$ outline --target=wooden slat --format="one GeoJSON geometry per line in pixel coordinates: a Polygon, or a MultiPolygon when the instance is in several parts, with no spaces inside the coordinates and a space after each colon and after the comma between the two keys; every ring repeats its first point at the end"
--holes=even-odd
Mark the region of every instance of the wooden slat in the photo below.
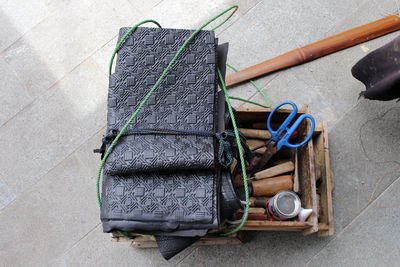
{"type": "MultiPolygon", "coordinates": [[[[327,194],[325,170],[323,169],[320,172],[321,177],[316,177],[321,179],[320,192],[321,196],[320,196],[319,225],[323,228],[319,229],[319,235],[324,232],[329,228],[327,218],[327,207],[326,196],[327,194]]],[[[315,163],[319,168],[324,168],[323,165],[325,160],[323,140],[324,139],[323,132],[323,124],[321,123],[316,127],[320,129],[320,132],[315,134],[313,138],[314,149],[315,159],[315,163]]]]}
{"type": "MultiPolygon", "coordinates": [[[[240,107],[235,109],[235,118],[239,121],[247,121],[249,122],[264,121],[266,122],[269,115],[272,110],[271,108],[252,108],[240,107]]],[[[292,110],[290,109],[279,109],[279,113],[275,113],[272,119],[272,121],[282,121],[286,118],[288,113],[292,112],[292,110]]],[[[298,112],[296,118],[300,115],[304,113],[304,112],[303,108],[302,110],[298,112]]]]}
{"type": "Polygon", "coordinates": [[[127,242],[132,240],[124,237],[116,237],[112,236],[111,239],[112,242],[127,242]]]}
{"type": "MultiPolygon", "coordinates": [[[[307,144],[299,148],[298,147],[299,155],[299,174],[301,193],[302,207],[305,208],[311,209],[314,211],[307,220],[311,225],[309,228],[304,230],[303,233],[305,235],[311,234],[318,231],[318,220],[317,207],[316,184],[315,175],[313,142],[308,142],[307,144]]],[[[310,121],[306,120],[301,124],[299,128],[300,138],[305,138],[310,131],[312,126],[310,121]]],[[[303,109],[305,113],[309,113],[308,105],[303,109]]]]}
{"type": "Polygon", "coordinates": [[[288,221],[255,221],[257,220],[249,221],[251,220],[247,221],[242,229],[244,230],[273,231],[298,231],[307,229],[311,227],[313,225],[308,222],[288,221]]]}
{"type": "Polygon", "coordinates": [[[325,231],[329,230],[329,226],[327,224],[323,223],[319,223],[318,226],[319,232],[325,231]]]}
{"type": "Polygon", "coordinates": [[[137,237],[131,242],[131,246],[135,248],[154,248],[158,247],[157,242],[154,240],[149,236],[139,236],[141,237],[137,237]]]}
{"type": "Polygon", "coordinates": [[[242,244],[243,242],[239,239],[235,237],[236,238],[224,237],[215,237],[217,238],[209,239],[201,239],[193,244],[195,246],[200,246],[219,245],[233,245],[242,244]]]}
{"type": "Polygon", "coordinates": [[[295,221],[270,221],[264,220],[260,221],[254,220],[250,221],[250,220],[245,223],[245,226],[262,226],[281,227],[307,227],[312,225],[311,223],[307,221],[303,222],[295,221]]]}
{"type": "Polygon", "coordinates": [[[305,104],[303,104],[300,108],[299,110],[298,108],[298,113],[302,113],[301,114],[305,113],[309,113],[309,105],[305,104]]]}
{"type": "Polygon", "coordinates": [[[324,143],[325,161],[325,166],[327,174],[327,181],[331,182],[330,183],[330,184],[331,194],[334,188],[334,179],[333,174],[331,170],[330,163],[330,153],[329,146],[328,129],[327,122],[323,122],[324,136],[324,143]]]}
{"type": "MultiPolygon", "coordinates": [[[[242,244],[241,238],[237,234],[231,236],[225,237],[217,235],[208,235],[202,238],[193,244],[193,246],[201,246],[224,245],[231,245],[242,244]]],[[[158,247],[157,242],[154,240],[149,236],[139,236],[141,237],[137,237],[132,241],[131,239],[131,246],[135,248],[154,248],[158,247]]]]}
{"type": "Polygon", "coordinates": [[[314,132],[314,135],[316,135],[320,134],[323,130],[323,123],[318,123],[320,124],[316,125],[314,132]]]}
{"type": "Polygon", "coordinates": [[[311,226],[301,227],[294,227],[296,226],[288,227],[281,227],[263,226],[253,226],[255,227],[249,226],[244,226],[242,229],[242,230],[247,231],[303,231],[311,226]]]}
{"type": "Polygon", "coordinates": [[[309,160],[308,165],[309,163],[310,174],[309,178],[311,190],[310,192],[311,194],[311,208],[313,212],[307,220],[312,222],[312,227],[303,231],[303,234],[306,235],[314,233],[318,231],[318,222],[317,205],[318,207],[316,192],[316,183],[315,172],[314,157],[313,148],[313,144],[311,141],[307,143],[309,152],[309,160]]]}
{"type": "Polygon", "coordinates": [[[293,178],[293,191],[297,193],[300,193],[299,173],[298,172],[298,150],[296,149],[294,154],[295,168],[293,178]]]}
{"type": "Polygon", "coordinates": [[[332,195],[333,187],[333,178],[330,166],[329,147],[327,126],[325,122],[321,124],[320,123],[321,133],[314,136],[313,141],[315,145],[314,151],[316,156],[315,161],[321,168],[321,177],[322,181],[320,187],[321,196],[320,199],[320,226],[327,226],[318,231],[318,236],[331,236],[334,234],[333,211],[332,195]]]}

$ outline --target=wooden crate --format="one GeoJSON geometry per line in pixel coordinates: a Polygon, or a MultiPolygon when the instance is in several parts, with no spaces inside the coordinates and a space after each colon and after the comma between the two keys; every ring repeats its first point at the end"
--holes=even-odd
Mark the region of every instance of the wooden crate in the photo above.
{"type": "MultiPolygon", "coordinates": [[[[268,231],[302,231],[304,235],[311,234],[317,232],[319,236],[324,236],[333,235],[333,215],[332,202],[333,176],[330,169],[329,156],[329,147],[327,129],[326,123],[321,123],[316,126],[312,140],[305,145],[297,149],[296,154],[294,180],[294,187],[299,186],[300,196],[303,208],[313,208],[313,213],[305,222],[291,221],[264,221],[248,220],[242,230],[268,231]],[[317,178],[321,179],[317,191],[317,178]]],[[[235,110],[235,117],[239,123],[249,123],[253,122],[266,121],[272,109],[256,108],[240,108],[235,110]]],[[[286,109],[279,109],[279,113],[274,114],[273,121],[282,122],[291,111],[286,109]]],[[[311,123],[307,120],[302,123],[299,128],[300,135],[306,135],[309,131],[311,127],[311,123]]],[[[305,113],[309,113],[309,109],[307,105],[303,105],[298,112],[298,116],[305,113]]]]}
{"type": "MultiPolygon", "coordinates": [[[[312,141],[297,149],[294,154],[295,158],[294,187],[294,191],[298,191],[302,203],[302,207],[313,209],[313,213],[305,222],[293,221],[268,221],[248,220],[242,229],[244,231],[301,231],[305,235],[318,232],[318,236],[330,236],[334,234],[333,221],[332,195],[333,185],[333,176],[330,168],[328,135],[326,123],[321,123],[317,125],[313,135],[312,141]]],[[[253,122],[266,121],[272,109],[262,108],[239,108],[235,110],[235,116],[238,123],[249,123],[253,122]]],[[[242,231],[229,237],[221,237],[216,230],[202,238],[194,244],[195,246],[204,245],[230,245],[243,243],[242,231]]],[[[127,233],[136,239],[127,238],[115,231],[112,235],[112,240],[116,242],[126,241],[130,241],[132,247],[139,248],[148,248],[157,247],[157,243],[149,236],[143,236],[132,233],[127,233]]],[[[280,109],[278,114],[274,115],[274,121],[282,122],[292,110],[280,109]]],[[[312,124],[306,120],[300,125],[299,130],[300,135],[307,135],[312,124]]],[[[307,104],[298,110],[298,116],[305,113],[309,113],[307,104]]]]}

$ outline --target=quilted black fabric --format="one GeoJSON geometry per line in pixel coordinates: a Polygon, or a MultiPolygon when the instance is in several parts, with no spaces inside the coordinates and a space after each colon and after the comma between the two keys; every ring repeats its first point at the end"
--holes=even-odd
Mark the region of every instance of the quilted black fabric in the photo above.
{"type": "MultiPolygon", "coordinates": [[[[108,158],[104,168],[103,178],[101,218],[104,232],[117,230],[140,232],[174,232],[178,235],[189,235],[188,230],[212,229],[218,227],[218,191],[221,172],[215,161],[216,142],[213,137],[151,134],[152,135],[131,135],[122,137],[108,158]]],[[[217,123],[216,114],[217,89],[216,78],[216,40],[212,31],[201,31],[183,51],[168,74],[128,129],[150,129],[197,130],[215,132],[217,123]]],[[[138,28],[127,40],[118,53],[116,71],[110,79],[108,102],[108,132],[121,129],[158,78],[178,49],[193,31],[187,30],[148,28],[138,28]]],[[[120,38],[127,32],[128,28],[121,28],[120,38]]]]}
{"type": "Polygon", "coordinates": [[[178,172],[167,172],[135,173],[126,176],[112,175],[105,175],[103,180],[102,205],[102,216],[104,231],[108,232],[117,229],[128,231],[148,231],[152,230],[171,231],[178,229],[201,229],[205,226],[215,228],[217,223],[216,191],[217,185],[217,176],[215,171],[180,171],[178,172]],[[156,222],[155,224],[146,222],[156,222]],[[121,227],[121,223],[126,225],[121,227]]]}
{"type": "MultiPolygon", "coordinates": [[[[101,217],[104,232],[119,230],[154,235],[163,256],[168,259],[175,255],[207,233],[209,229],[217,228],[220,219],[230,218],[233,212],[241,207],[232,187],[229,171],[221,169],[216,160],[217,143],[213,137],[191,135],[155,134],[135,135],[122,136],[106,161],[103,173],[101,217]]],[[[128,131],[140,129],[154,129],[207,131],[212,133],[224,131],[227,120],[224,114],[226,108],[223,94],[217,94],[217,63],[224,74],[228,44],[220,45],[217,52],[217,42],[212,31],[200,31],[183,51],[172,68],[129,127],[128,131]]],[[[116,71],[111,75],[109,85],[107,129],[108,134],[120,130],[125,124],[160,76],[176,52],[193,31],[188,30],[148,28],[142,27],[133,32],[120,49],[117,58],[116,71]]],[[[130,28],[122,28],[119,35],[120,39],[130,28]]]]}
{"type": "MultiPolygon", "coordinates": [[[[216,42],[213,31],[201,31],[183,51],[168,74],[161,83],[159,87],[152,95],[145,106],[132,123],[129,129],[167,129],[215,131],[214,120],[217,83],[216,66],[216,42]]],[[[118,53],[116,72],[112,76],[110,80],[108,102],[108,130],[121,129],[136,109],[141,101],[155,83],[180,47],[193,31],[187,30],[148,28],[138,28],[127,40],[118,53]]],[[[214,168],[214,141],[212,137],[185,136],[167,135],[169,136],[140,135],[136,136],[126,136],[121,139],[110,156],[104,168],[107,173],[116,174],[144,171],[167,170],[172,168],[183,169],[207,169],[214,168]]],[[[120,38],[130,29],[123,27],[120,31],[120,38]]]]}

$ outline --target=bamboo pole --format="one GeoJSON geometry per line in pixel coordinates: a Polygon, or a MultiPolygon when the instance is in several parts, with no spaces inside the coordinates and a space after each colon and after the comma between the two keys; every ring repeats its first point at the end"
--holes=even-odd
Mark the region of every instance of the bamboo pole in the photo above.
{"type": "Polygon", "coordinates": [[[335,52],[373,39],[400,29],[400,16],[397,14],[357,27],[321,40],[316,42],[294,50],[234,73],[227,76],[226,81],[226,85],[229,86],[236,84],[279,70],[304,63],[335,52]]]}

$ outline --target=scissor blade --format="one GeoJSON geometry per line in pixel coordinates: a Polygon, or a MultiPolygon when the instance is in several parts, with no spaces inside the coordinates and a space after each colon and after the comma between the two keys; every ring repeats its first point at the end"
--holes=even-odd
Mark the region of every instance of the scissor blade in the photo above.
{"type": "Polygon", "coordinates": [[[277,151],[276,145],[276,141],[272,141],[268,143],[266,151],[263,154],[258,160],[257,165],[256,163],[254,167],[251,171],[251,175],[249,176],[253,176],[253,174],[257,172],[262,170],[262,169],[268,162],[277,151]]]}

